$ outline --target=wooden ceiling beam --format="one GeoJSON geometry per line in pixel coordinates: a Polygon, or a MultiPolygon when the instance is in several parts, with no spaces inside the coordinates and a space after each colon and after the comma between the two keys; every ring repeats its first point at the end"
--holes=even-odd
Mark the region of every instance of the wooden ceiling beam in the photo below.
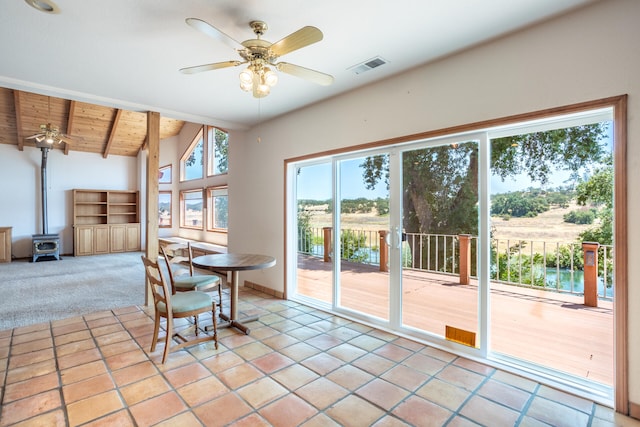
{"type": "Polygon", "coordinates": [[[113,142],[115,138],[116,132],[120,118],[122,113],[122,109],[118,109],[116,112],[115,118],[114,118],[109,137],[108,141],[103,154],[103,158],[107,158],[113,142]]]}
{"type": "MultiPolygon", "coordinates": [[[[71,100],[69,105],[68,116],[67,128],[66,129],[69,136],[73,136],[73,129],[75,113],[76,102],[73,100],[71,100]]],[[[68,156],[69,150],[69,146],[70,144],[65,142],[64,150],[64,154],[68,156]]]]}
{"type": "Polygon", "coordinates": [[[24,149],[24,137],[22,127],[23,127],[22,123],[21,106],[21,92],[18,90],[13,90],[14,97],[15,121],[16,125],[17,141],[18,150],[23,151],[24,149]]]}

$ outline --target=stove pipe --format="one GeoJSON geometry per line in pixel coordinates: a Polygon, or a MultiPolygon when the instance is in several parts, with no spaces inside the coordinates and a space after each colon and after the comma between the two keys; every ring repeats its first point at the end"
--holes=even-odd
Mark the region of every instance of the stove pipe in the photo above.
{"type": "Polygon", "coordinates": [[[42,215],[42,233],[46,235],[48,232],[48,225],[47,192],[47,176],[46,171],[49,148],[47,147],[41,147],[42,154],[41,167],[41,193],[42,215]]]}

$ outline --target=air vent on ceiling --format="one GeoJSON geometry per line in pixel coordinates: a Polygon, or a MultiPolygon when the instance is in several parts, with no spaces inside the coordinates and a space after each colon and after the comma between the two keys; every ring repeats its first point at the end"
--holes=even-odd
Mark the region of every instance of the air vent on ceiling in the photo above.
{"type": "Polygon", "coordinates": [[[366,61],[348,68],[348,70],[352,71],[356,74],[360,74],[378,67],[387,63],[386,60],[378,56],[370,59],[366,61]]]}

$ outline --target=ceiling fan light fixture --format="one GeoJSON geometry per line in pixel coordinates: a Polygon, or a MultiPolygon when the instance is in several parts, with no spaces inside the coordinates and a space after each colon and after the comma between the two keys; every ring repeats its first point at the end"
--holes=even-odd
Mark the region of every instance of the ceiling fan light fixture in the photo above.
{"type": "Polygon", "coordinates": [[[250,67],[249,67],[239,73],[239,77],[242,87],[242,83],[251,85],[254,77],[254,74],[250,67]]]}
{"type": "Polygon", "coordinates": [[[333,76],[289,63],[276,63],[279,57],[322,40],[323,34],[318,28],[311,26],[306,26],[294,32],[274,43],[269,42],[260,38],[269,27],[262,21],[251,21],[250,26],[257,38],[246,40],[240,43],[209,23],[197,18],[187,18],[186,23],[195,29],[214,39],[221,41],[236,50],[244,61],[226,61],[181,68],[179,71],[185,74],[189,74],[247,64],[247,68],[239,73],[240,87],[243,91],[250,92],[258,99],[269,95],[271,87],[275,86],[279,80],[277,74],[266,65],[268,65],[277,70],[325,86],[331,84],[334,80],[333,76]]]}
{"type": "Polygon", "coordinates": [[[242,81],[240,83],[240,87],[243,91],[248,92],[252,91],[253,87],[253,85],[250,81],[250,83],[246,83],[242,81]]]}
{"type": "Polygon", "coordinates": [[[264,67],[264,75],[263,79],[264,83],[270,87],[274,87],[277,83],[278,82],[278,78],[277,74],[267,67],[264,67]]]}
{"type": "Polygon", "coordinates": [[[256,98],[262,98],[268,96],[270,92],[270,87],[263,83],[259,83],[261,84],[254,84],[253,91],[253,96],[256,98]]]}

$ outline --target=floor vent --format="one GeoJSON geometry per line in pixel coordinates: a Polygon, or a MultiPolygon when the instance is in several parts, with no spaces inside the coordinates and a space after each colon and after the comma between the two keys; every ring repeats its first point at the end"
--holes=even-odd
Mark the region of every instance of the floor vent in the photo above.
{"type": "Polygon", "coordinates": [[[378,56],[370,59],[362,63],[353,66],[347,69],[357,74],[360,74],[378,67],[387,63],[386,60],[378,56]]]}
{"type": "Polygon", "coordinates": [[[476,336],[475,332],[468,331],[460,329],[446,325],[446,332],[445,336],[447,340],[453,341],[462,344],[472,347],[475,347],[476,336]]]}

